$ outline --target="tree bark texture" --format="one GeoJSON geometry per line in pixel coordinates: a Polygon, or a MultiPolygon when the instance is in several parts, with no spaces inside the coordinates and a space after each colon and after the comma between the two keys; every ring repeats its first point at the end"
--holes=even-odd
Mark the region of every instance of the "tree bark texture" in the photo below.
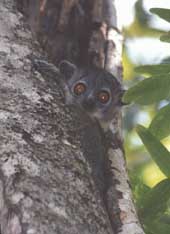
{"type": "MultiPolygon", "coordinates": [[[[127,181],[127,175],[121,146],[114,151],[110,148],[109,152],[103,144],[102,135],[97,125],[80,110],[66,106],[61,88],[55,79],[42,77],[34,68],[32,62],[33,55],[38,57],[45,56],[56,65],[63,59],[67,59],[77,64],[93,64],[100,67],[105,67],[121,79],[120,52],[117,60],[112,61],[116,44],[106,39],[116,34],[117,44],[121,36],[114,24],[115,17],[110,17],[106,12],[114,4],[108,5],[113,1],[106,1],[106,5],[101,1],[87,1],[65,0],[61,1],[31,0],[20,1],[0,0],[0,7],[0,135],[0,220],[1,234],[47,234],[79,234],[136,233],[143,233],[138,222],[131,198],[131,193],[127,181]],[[109,172],[108,159],[117,172],[109,172]],[[123,177],[122,182],[118,181],[118,177],[123,177]]],[[[115,120],[114,124],[120,129],[119,121],[115,120]]],[[[120,136],[117,130],[118,141],[120,136]]]]}

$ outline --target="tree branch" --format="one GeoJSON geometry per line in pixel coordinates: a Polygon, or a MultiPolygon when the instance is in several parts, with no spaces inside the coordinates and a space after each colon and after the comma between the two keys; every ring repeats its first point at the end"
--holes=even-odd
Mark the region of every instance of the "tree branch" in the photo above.
{"type": "MultiPolygon", "coordinates": [[[[135,207],[132,199],[132,195],[131,190],[129,186],[129,180],[126,168],[123,146],[120,143],[116,148],[110,147],[107,149],[108,154],[107,155],[110,162],[110,182],[109,187],[107,191],[106,198],[106,204],[108,211],[113,230],[118,234],[127,234],[127,232],[133,234],[142,234],[144,233],[142,229],[136,213],[135,207]]],[[[99,29],[92,34],[91,39],[90,50],[93,51],[93,50],[98,52],[101,61],[105,61],[104,63],[105,69],[109,71],[116,77],[121,81],[122,79],[122,62],[121,64],[122,56],[122,36],[120,30],[117,26],[116,8],[115,8],[113,0],[107,0],[102,2],[95,2],[95,6],[94,15],[93,19],[99,23],[100,18],[100,25],[99,29]],[[102,34],[104,39],[102,41],[100,36],[102,25],[105,25],[105,29],[102,34]],[[101,11],[101,4],[104,10],[102,16],[101,11]],[[94,38],[94,33],[99,35],[94,38]],[[96,48],[95,44],[99,45],[97,49],[96,48]],[[103,51],[104,45],[106,49],[103,51]],[[96,43],[92,43],[93,40],[96,43]]],[[[121,113],[118,112],[110,127],[110,131],[112,132],[112,139],[115,139],[115,142],[122,142],[122,134],[121,113]]],[[[103,67],[103,62],[101,62],[98,66],[103,67]]]]}

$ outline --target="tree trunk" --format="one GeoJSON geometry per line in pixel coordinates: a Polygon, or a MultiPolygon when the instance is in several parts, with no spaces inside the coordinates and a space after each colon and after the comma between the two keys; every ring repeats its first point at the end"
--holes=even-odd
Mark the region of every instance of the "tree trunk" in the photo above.
{"type": "MultiPolygon", "coordinates": [[[[112,1],[107,0],[105,5],[103,1],[53,0],[49,1],[27,0],[23,1],[1,0],[0,5],[0,98],[0,175],[0,218],[1,234],[22,234],[26,233],[33,234],[68,234],[84,234],[143,233],[138,222],[131,198],[131,193],[127,181],[127,175],[123,155],[122,146],[115,150],[106,148],[102,141],[103,137],[97,124],[90,119],[80,110],[66,106],[61,88],[55,79],[42,77],[33,67],[32,58],[44,56],[57,65],[63,59],[67,59],[75,63],[84,65],[93,64],[100,67],[104,67],[113,72],[119,79],[121,76],[120,55],[116,53],[118,41],[110,44],[112,34],[117,38],[121,36],[115,27],[114,19],[108,15],[108,10],[112,1]],[[111,160],[115,167],[108,173],[108,160],[111,160]],[[117,57],[116,63],[111,59],[117,57]],[[108,185],[109,180],[113,182],[108,185]]],[[[120,118],[113,123],[118,127],[117,136],[120,140],[120,118]]]]}

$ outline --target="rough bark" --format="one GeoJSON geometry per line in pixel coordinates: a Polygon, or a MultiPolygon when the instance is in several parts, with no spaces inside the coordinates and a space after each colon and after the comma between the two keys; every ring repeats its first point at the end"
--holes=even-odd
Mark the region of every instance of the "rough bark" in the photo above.
{"type": "Polygon", "coordinates": [[[96,186],[91,177],[92,171],[84,157],[86,154],[94,158],[102,158],[102,150],[96,149],[101,139],[92,132],[93,128],[90,121],[81,121],[75,113],[70,111],[63,103],[63,99],[59,87],[53,80],[46,81],[37,73],[32,69],[32,65],[29,57],[32,51],[36,51],[36,44],[32,42],[32,36],[27,27],[23,22],[23,16],[15,9],[13,1],[1,1],[0,12],[0,25],[1,37],[0,41],[1,67],[0,103],[1,115],[0,114],[1,128],[0,153],[1,177],[0,210],[1,230],[2,234],[11,233],[78,233],[111,233],[111,230],[108,219],[96,186]],[[88,146],[83,146],[83,128],[89,129],[89,133],[93,139],[88,146]]]}
{"type": "MultiPolygon", "coordinates": [[[[61,59],[67,59],[78,64],[86,64],[90,63],[100,66],[106,65],[108,70],[112,61],[106,58],[105,44],[109,35],[109,30],[113,28],[112,24],[108,26],[109,18],[107,12],[109,4],[103,9],[103,1],[95,1],[94,5],[89,1],[37,1],[33,0],[27,1],[17,1],[17,5],[11,0],[2,0],[0,4],[0,120],[0,214],[1,234],[37,233],[44,234],[68,233],[72,234],[109,233],[143,233],[137,221],[127,180],[127,176],[121,147],[109,155],[110,159],[114,158],[112,162],[116,168],[113,174],[111,186],[107,189],[108,184],[107,163],[107,149],[103,146],[102,137],[97,125],[79,110],[65,106],[62,92],[58,83],[52,78],[47,79],[36,72],[32,64],[32,55],[41,56],[45,54],[52,61],[57,64],[61,59]],[[105,196],[106,189],[111,199],[111,210],[115,216],[114,227],[112,223],[112,215],[109,214],[105,196]],[[125,175],[122,179],[122,184],[118,179],[122,170],[125,175]],[[129,214],[129,207],[135,215],[131,218],[129,214]],[[25,19],[18,9],[27,15],[25,19]],[[36,40],[35,35],[39,37],[40,45],[36,40]],[[32,34],[30,33],[27,21],[28,19],[32,34]],[[128,224],[124,229],[124,223],[128,224]],[[119,205],[122,201],[123,206],[119,205]],[[132,230],[128,229],[131,225],[132,230]],[[39,48],[43,47],[44,51],[39,48]]],[[[113,68],[120,76],[120,62],[113,68]]]]}

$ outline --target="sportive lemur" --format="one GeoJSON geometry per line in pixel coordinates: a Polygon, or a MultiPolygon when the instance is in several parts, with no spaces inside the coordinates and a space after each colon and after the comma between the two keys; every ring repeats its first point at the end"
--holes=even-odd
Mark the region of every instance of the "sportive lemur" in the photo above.
{"type": "Polygon", "coordinates": [[[64,90],[66,103],[72,105],[76,105],[83,109],[92,119],[96,119],[104,130],[107,131],[110,122],[114,117],[114,116],[117,111],[122,105],[121,99],[124,92],[119,81],[110,73],[103,69],[95,68],[86,68],[78,67],[71,63],[67,61],[62,61],[59,65],[59,71],[54,65],[43,60],[35,60],[34,63],[37,69],[41,73],[46,72],[47,75],[55,76],[60,72],[63,76],[60,82],[61,82],[64,90]]]}

